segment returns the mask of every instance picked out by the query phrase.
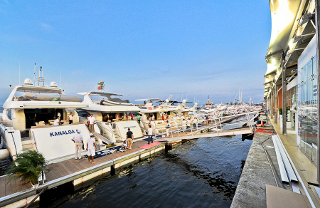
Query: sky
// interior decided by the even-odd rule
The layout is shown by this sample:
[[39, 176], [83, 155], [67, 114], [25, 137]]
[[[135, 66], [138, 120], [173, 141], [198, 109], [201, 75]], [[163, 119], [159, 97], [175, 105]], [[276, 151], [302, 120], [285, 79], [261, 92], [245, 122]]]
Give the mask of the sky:
[[20, 84], [27, 78], [33, 79], [35, 62], [37, 74], [41, 65], [46, 79], [45, 85], [50, 85], [51, 80], [57, 82], [58, 87], [62, 87], [67, 95], [75, 95], [79, 92], [96, 91], [100, 80], [106, 81], [105, 91], [119, 94], [134, 103], [136, 99], [147, 98], [158, 98], [165, 99], [171, 95], [176, 100], [188, 98], [188, 102], [198, 101], [203, 104], [210, 94], [210, 101], [217, 103], [231, 102], [238, 97], [239, 89], [243, 89], [243, 101], [248, 102], [250, 98], [255, 102], [263, 101], [264, 85], [264, 75], [266, 71], [265, 57], [270, 40], [271, 28], [271, 16], [268, 0], [235, 0], [225, 1], [203, 0], [199, 1], [181, 0], [139, 0], [124, 1], [120, 0], [86, 1], [79, 0], [51, 1], [18, 1], [0, 0], [0, 104], [1, 106], [11, 91], [8, 85], [19, 86], [19, 63], [20, 65]]

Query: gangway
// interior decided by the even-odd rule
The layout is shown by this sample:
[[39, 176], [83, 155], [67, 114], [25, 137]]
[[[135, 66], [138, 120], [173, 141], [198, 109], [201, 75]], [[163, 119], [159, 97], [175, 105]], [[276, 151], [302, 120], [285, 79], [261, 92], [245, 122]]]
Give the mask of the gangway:
[[103, 136], [96, 132], [92, 133], [95, 134], [93, 135], [105, 142], [109, 145], [112, 145], [114, 143], [112, 142], [107, 138]]
[[243, 134], [249, 134], [253, 133], [253, 130], [249, 128], [244, 128], [240, 129], [236, 129], [228, 130], [222, 132], [210, 133], [206, 133], [190, 135], [178, 137], [169, 138], [171, 137], [166, 138], [162, 138], [157, 140], [159, 142], [171, 143], [175, 142], [179, 142], [185, 140], [190, 140], [198, 138], [209, 138], [219, 136], [233, 136]]

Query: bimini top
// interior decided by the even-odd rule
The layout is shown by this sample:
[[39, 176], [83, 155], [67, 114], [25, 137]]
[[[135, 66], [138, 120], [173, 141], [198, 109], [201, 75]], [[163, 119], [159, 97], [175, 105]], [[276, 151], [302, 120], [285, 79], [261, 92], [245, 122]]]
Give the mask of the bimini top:
[[33, 86], [27, 85], [23, 85], [21, 86], [17, 86], [16, 89], [17, 92], [26, 92], [43, 93], [54, 93], [63, 94], [63, 90], [59, 88], [50, 87], [40, 86]]
[[111, 96], [123, 96], [121, 95], [120, 95], [112, 93], [98, 92], [89, 92], [89, 95], [93, 95], [102, 96], [109, 98], [111, 98]]
[[158, 101], [162, 101], [162, 99], [156, 98], [150, 98], [146, 99], [138, 99], [134, 101], [153, 101], [151, 102]]
[[[88, 93], [77, 93], [80, 94], [84, 95], [86, 94], [96, 96], [102, 96], [107, 98], [107, 100], [105, 100], [101, 103], [104, 105], [134, 105], [128, 101], [130, 100], [122, 100], [121, 98], [117, 98], [120, 97], [122, 97], [122, 95], [112, 93], [98, 92], [90, 92]], [[118, 96], [118, 97], [111, 97], [112, 96]]]

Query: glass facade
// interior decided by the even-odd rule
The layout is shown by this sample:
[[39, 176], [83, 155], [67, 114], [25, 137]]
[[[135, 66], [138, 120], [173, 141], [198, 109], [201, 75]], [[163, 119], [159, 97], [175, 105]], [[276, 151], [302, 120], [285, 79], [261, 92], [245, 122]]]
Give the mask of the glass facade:
[[300, 149], [311, 161], [315, 166], [317, 162], [317, 157], [316, 155], [318, 146], [317, 137], [317, 78], [316, 57], [312, 57], [303, 67], [299, 66], [300, 68], [298, 72], [298, 144]]
[[286, 92], [286, 106], [290, 109], [288, 110], [287, 111], [287, 130], [294, 131], [295, 131], [296, 127], [295, 121], [297, 105], [298, 98], [298, 93], [297, 86], [294, 86]]

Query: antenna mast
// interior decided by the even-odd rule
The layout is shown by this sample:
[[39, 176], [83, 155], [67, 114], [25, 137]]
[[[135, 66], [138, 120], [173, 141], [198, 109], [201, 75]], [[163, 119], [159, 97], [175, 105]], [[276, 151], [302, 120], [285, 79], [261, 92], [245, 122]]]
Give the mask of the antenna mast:
[[36, 76], [36, 64], [35, 62], [34, 71], [34, 82], [33, 82], [35, 86]]
[[[41, 81], [42, 83], [43, 81], [43, 85], [44, 87], [45, 78], [43, 77], [43, 73], [42, 66], [40, 66], [39, 74], [38, 81], [38, 86], [41, 86], [39, 85]], [[42, 75], [41, 77], [41, 73], [42, 71]]]

